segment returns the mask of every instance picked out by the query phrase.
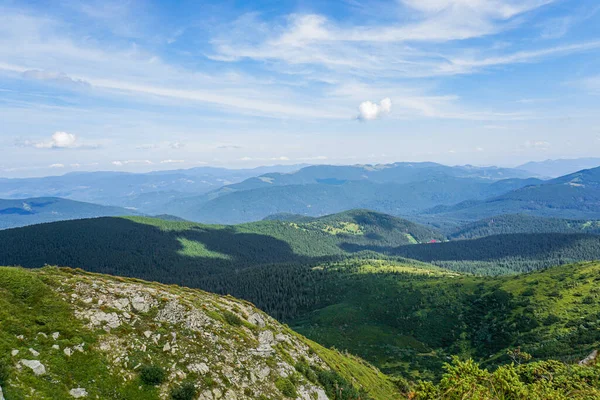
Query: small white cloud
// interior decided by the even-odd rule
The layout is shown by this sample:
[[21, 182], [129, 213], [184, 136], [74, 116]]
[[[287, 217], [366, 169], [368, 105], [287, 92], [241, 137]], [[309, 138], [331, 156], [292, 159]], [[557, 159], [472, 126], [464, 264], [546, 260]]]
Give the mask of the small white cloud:
[[75, 164], [70, 164], [70, 167], [74, 168], [78, 168], [81, 167], [81, 164], [77, 163], [73, 163]]
[[136, 149], [145, 150], [154, 149], [158, 147], [156, 144], [144, 144], [136, 146]]
[[286, 161], [291, 160], [287, 157], [285, 156], [282, 156], [278, 157], [274, 157], [269, 160], [278, 161]]
[[483, 152], [484, 150], [485, 149], [481, 147], [478, 147], [474, 150], [477, 152]]
[[159, 162], [162, 164], [166, 164], [181, 163], [185, 163], [185, 160], [178, 160], [166, 159], [168, 160], [163, 160]]
[[392, 102], [390, 98], [385, 98], [379, 102], [379, 104], [368, 101], [362, 102], [359, 106], [359, 114], [357, 119], [362, 121], [375, 120], [391, 112]]
[[130, 164], [153, 164], [152, 161], [148, 160], [116, 160], [118, 161], [113, 161], [112, 164], [116, 166], [122, 166]]
[[247, 157], [243, 157], [239, 159], [242, 161], [250, 161], [254, 159], [250, 157], [245, 156]]
[[313, 161], [322, 160], [326, 160], [329, 158], [325, 156], [315, 156], [313, 157], [303, 157], [297, 158], [297, 160], [302, 161]]
[[169, 147], [171, 147], [173, 149], [179, 149], [184, 147], [186, 145], [178, 141], [175, 142], [169, 143]]
[[48, 167], [53, 168], [64, 168], [65, 166], [64, 164], [56, 163], [54, 164], [52, 164]]
[[77, 146], [77, 139], [76, 135], [61, 131], [57, 131], [52, 135], [51, 140], [46, 142], [42, 142], [32, 143], [34, 147], [39, 148], [73, 148]]
[[525, 142], [523, 146], [528, 149], [544, 150], [548, 150], [549, 149], [551, 145], [550, 143], [546, 141], [541, 141], [529, 140]]

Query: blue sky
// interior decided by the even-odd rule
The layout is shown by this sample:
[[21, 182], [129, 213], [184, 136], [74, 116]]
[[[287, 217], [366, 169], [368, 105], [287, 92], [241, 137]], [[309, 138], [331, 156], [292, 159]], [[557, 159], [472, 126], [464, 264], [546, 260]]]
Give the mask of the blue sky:
[[241, 168], [282, 163], [328, 163], [343, 164], [430, 160], [449, 164], [516, 165], [524, 161], [552, 158], [597, 156], [600, 151], [600, 5], [597, 1], [548, 0], [244, 1], [23, 1], [0, 1], [0, 177], [58, 174], [80, 170], [142, 171], [211, 165]]

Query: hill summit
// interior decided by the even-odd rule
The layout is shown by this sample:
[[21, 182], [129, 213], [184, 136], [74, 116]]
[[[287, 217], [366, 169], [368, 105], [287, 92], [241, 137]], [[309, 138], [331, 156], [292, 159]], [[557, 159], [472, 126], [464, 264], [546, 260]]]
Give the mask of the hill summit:
[[246, 302], [191, 289], [49, 267], [39, 270], [1, 267], [0, 272], [0, 355], [0, 383], [7, 399], [67, 399], [71, 398], [215, 400], [295, 398], [308, 400], [334, 398], [333, 392], [341, 388], [355, 398], [388, 399], [397, 397], [392, 385], [378, 370], [361, 361], [318, 346], [287, 328]]

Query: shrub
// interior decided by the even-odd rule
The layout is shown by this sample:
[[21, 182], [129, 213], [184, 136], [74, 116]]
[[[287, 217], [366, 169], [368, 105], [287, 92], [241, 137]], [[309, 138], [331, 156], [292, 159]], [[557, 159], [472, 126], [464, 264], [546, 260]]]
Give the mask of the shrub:
[[171, 389], [171, 398], [174, 400], [194, 400], [197, 391], [193, 383], [187, 382], [178, 387]]
[[233, 326], [239, 326], [242, 324], [242, 320], [235, 314], [229, 311], [225, 311], [223, 315], [226, 322]]
[[141, 367], [140, 372], [140, 378], [144, 384], [151, 385], [159, 385], [164, 382], [166, 377], [166, 373], [163, 368], [153, 365], [146, 365]]
[[281, 392], [284, 396], [291, 398], [295, 398], [298, 396], [297, 393], [296, 388], [289, 378], [280, 378], [276, 380], [275, 385]]

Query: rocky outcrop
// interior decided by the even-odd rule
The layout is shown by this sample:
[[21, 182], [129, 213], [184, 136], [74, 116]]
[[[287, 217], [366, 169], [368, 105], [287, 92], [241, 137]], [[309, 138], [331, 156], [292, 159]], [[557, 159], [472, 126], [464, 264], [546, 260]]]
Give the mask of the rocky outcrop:
[[597, 359], [599, 354], [598, 350], [594, 350], [585, 358], [579, 362], [579, 365], [585, 366], [589, 366], [595, 363]]

